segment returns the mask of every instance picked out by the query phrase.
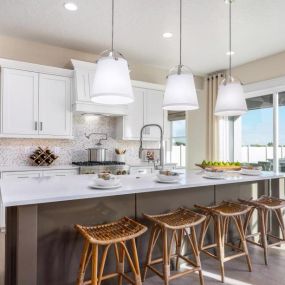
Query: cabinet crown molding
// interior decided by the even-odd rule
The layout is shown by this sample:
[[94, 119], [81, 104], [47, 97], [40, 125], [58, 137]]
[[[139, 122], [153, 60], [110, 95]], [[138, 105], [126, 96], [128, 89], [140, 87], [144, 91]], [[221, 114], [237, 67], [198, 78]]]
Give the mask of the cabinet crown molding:
[[73, 70], [55, 67], [37, 64], [20, 61], [12, 60], [10, 59], [0, 58], [0, 67], [4, 68], [8, 68], [34, 72], [48, 74], [61, 76], [73, 78]]

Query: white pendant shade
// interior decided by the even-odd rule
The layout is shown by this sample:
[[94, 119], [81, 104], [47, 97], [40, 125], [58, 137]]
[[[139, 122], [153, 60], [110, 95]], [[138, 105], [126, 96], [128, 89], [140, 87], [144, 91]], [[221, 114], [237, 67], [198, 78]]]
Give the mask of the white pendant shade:
[[194, 78], [192, 73], [183, 73], [179, 74], [176, 73], [168, 75], [164, 97], [163, 105], [163, 109], [168, 110], [176, 111], [191, 110], [195, 110], [199, 108], [196, 90], [195, 87]]
[[105, 104], [128, 104], [134, 101], [133, 91], [132, 89], [128, 66], [127, 62], [123, 57], [116, 58], [112, 56], [104, 57], [98, 60], [95, 73], [93, 85], [93, 91], [91, 96], [92, 101], [96, 103]]
[[224, 82], [221, 83], [218, 90], [218, 95], [215, 110], [215, 115], [220, 116], [238, 116], [243, 114], [247, 112], [247, 107], [245, 98], [242, 86], [241, 86], [240, 82], [236, 81], [232, 81], [234, 82], [229, 82], [225, 84]]

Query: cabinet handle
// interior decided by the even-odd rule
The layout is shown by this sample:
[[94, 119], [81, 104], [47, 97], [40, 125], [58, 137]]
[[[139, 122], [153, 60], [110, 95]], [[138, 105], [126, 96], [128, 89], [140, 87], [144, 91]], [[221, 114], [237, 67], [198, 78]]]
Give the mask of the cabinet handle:
[[38, 130], [38, 122], [35, 122], [35, 130]]
[[44, 130], [43, 129], [43, 122], [40, 122], [40, 131]]

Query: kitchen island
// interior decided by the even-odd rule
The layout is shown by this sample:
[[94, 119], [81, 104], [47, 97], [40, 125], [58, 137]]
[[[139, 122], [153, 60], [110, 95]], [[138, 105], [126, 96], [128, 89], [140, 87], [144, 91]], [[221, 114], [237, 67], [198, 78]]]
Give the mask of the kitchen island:
[[[99, 190], [88, 188], [95, 176], [89, 175], [62, 177], [48, 177], [29, 179], [22, 181], [1, 181], [1, 193], [3, 205], [6, 209], [6, 284], [34, 285], [39, 284], [68, 285], [75, 283], [79, 263], [82, 241], [73, 228], [74, 223], [89, 224], [103, 223], [115, 220], [125, 215], [141, 220], [143, 213], [157, 214], [182, 206], [191, 208], [195, 203], [207, 205], [224, 200], [230, 200], [256, 198], [264, 193], [280, 197], [284, 196], [284, 175], [266, 172], [259, 176], [243, 176], [239, 179], [223, 180], [213, 180], [204, 178], [201, 171], [186, 172], [180, 182], [175, 184], [163, 184], [155, 182], [154, 176], [143, 176], [139, 178], [135, 176], [121, 176], [122, 187], [111, 190]], [[145, 255], [145, 245], [148, 239], [147, 234], [138, 241], [138, 250], [142, 261]], [[112, 257], [106, 261], [110, 270], [114, 265]]]

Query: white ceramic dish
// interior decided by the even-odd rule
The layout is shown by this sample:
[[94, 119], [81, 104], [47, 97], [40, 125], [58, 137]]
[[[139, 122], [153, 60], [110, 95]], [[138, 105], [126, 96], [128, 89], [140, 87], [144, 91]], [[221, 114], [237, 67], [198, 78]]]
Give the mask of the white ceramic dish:
[[181, 181], [179, 180], [165, 181], [159, 180], [159, 178], [155, 178], [157, 179], [155, 181], [159, 183], [168, 183], [166, 184], [177, 183]]
[[258, 176], [262, 174], [261, 170], [251, 169], [243, 169], [239, 172], [243, 175], [254, 176]]
[[118, 184], [110, 186], [105, 186], [97, 185], [93, 183], [89, 185], [90, 188], [95, 189], [99, 189], [103, 190], [114, 189], [118, 188], [122, 186], [122, 184]]
[[93, 180], [93, 184], [99, 186], [106, 187], [110, 187], [115, 186], [119, 184], [120, 184], [120, 179], [116, 178], [114, 178], [112, 177], [111, 179], [107, 180], [101, 178], [97, 178]]
[[161, 182], [176, 182], [180, 180], [182, 178], [178, 175], [169, 175], [157, 174], [157, 179]]
[[209, 179], [224, 180], [226, 179], [226, 177], [220, 176], [216, 175], [218, 176], [210, 175], [205, 174], [204, 176], [203, 174], [203, 178]]

